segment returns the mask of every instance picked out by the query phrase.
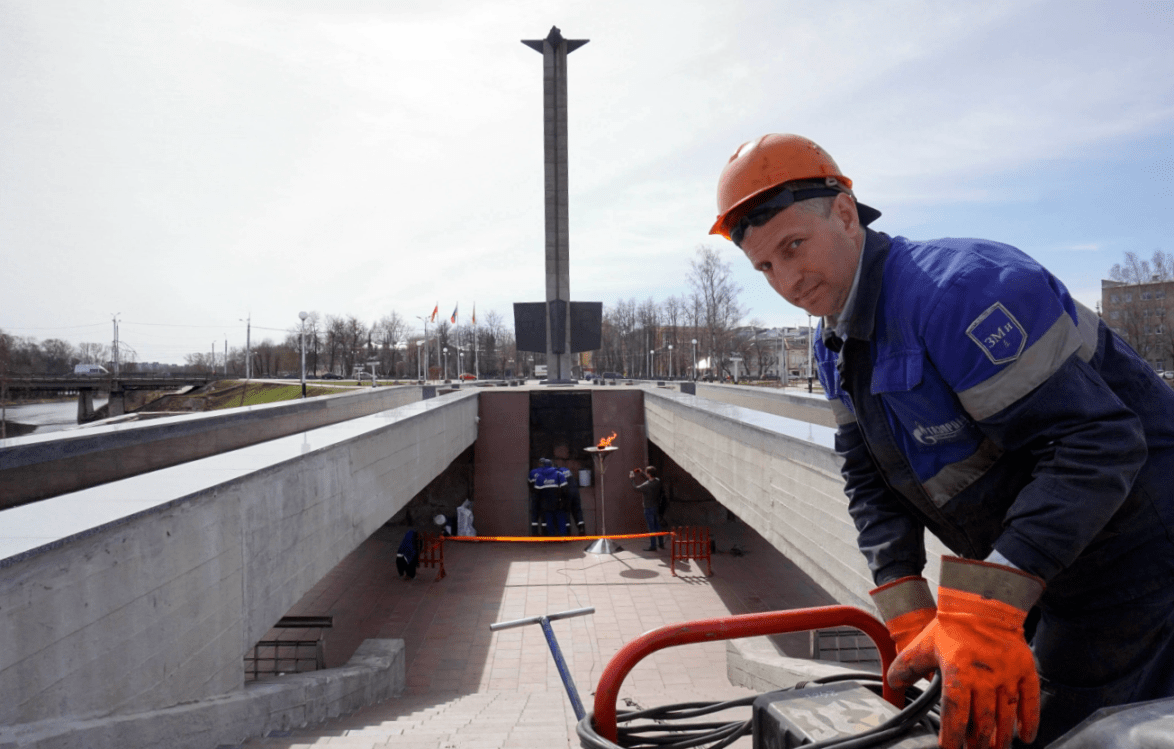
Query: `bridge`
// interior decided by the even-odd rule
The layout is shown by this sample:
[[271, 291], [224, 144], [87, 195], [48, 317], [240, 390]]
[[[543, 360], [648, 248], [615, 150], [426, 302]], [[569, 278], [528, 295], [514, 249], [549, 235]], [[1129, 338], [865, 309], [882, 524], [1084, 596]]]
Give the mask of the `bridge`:
[[[91, 746], [117, 746], [118, 731], [180, 716], [231, 732], [261, 712], [294, 722], [337, 710], [340, 691], [359, 703], [391, 696], [396, 651], [364, 651], [309, 698], [308, 682], [298, 682], [300, 719], [280, 706], [297, 702], [275, 682], [245, 686], [241, 657], [322, 577], [437, 477], [455, 469], [467, 474], [481, 535], [526, 533], [526, 474], [535, 451], [554, 454], [570, 441], [618, 433], [614, 467], [603, 476], [609, 530], [642, 528], [639, 504], [626, 492], [628, 466], [648, 464], [650, 452], [660, 451], [667, 468], [690, 476], [840, 602], [870, 609], [871, 578], [856, 545], [832, 443], [831, 415], [821, 400], [740, 387], [696, 384], [692, 393], [654, 386], [435, 390], [408, 387], [324, 397], [315, 416], [304, 412], [311, 401], [180, 418], [170, 433], [158, 423], [94, 427], [91, 444], [67, 446], [33, 435], [0, 444], [0, 482], [7, 471], [66, 473], [72, 460], [128, 466], [123, 477], [107, 474], [99, 484], [5, 510], [0, 516], [0, 604], [7, 646], [0, 654], [0, 726], [0, 745], [13, 736], [63, 736], [87, 716]], [[141, 474], [135, 465], [162, 444], [180, 459], [187, 445], [198, 458]], [[597, 485], [582, 489], [589, 534], [598, 530]], [[221, 453], [206, 448], [227, 433], [255, 443]], [[371, 401], [394, 391], [403, 404]]]
[[92, 420], [94, 414], [93, 397], [95, 392], [108, 392], [110, 397], [108, 409], [110, 416], [119, 416], [125, 413], [125, 394], [130, 391], [173, 390], [187, 385], [202, 386], [214, 380], [213, 376], [201, 375], [181, 375], [162, 377], [157, 375], [123, 374], [122, 375], [88, 376], [75, 375], [67, 376], [34, 376], [5, 378], [4, 387], [9, 391], [67, 393], [78, 392], [78, 424]]

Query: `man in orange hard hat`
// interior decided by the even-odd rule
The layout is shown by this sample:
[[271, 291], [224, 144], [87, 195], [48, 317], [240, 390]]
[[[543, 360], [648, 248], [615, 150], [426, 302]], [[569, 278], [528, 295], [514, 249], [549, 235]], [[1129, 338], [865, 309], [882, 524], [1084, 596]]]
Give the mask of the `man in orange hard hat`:
[[[1174, 450], [1174, 392], [1097, 315], [1075, 301], [1057, 278], [1023, 252], [1001, 243], [971, 239], [916, 241], [868, 229], [880, 213], [856, 201], [852, 182], [820, 146], [801, 136], [770, 134], [740, 146], [718, 181], [718, 217], [711, 230], [735, 242], [778, 294], [822, 320], [814, 347], [818, 373], [837, 420], [836, 451], [842, 458], [849, 508], [877, 588], [871, 593], [900, 651], [886, 677], [899, 688], [937, 670], [944, 675], [940, 742], [943, 747], [1007, 747], [1014, 737], [1043, 746], [1103, 706], [1174, 696]], [[958, 555], [943, 557], [936, 605], [922, 573], [926, 528]], [[1023, 625], [1034, 606], [1040, 615], [1029, 646]]]

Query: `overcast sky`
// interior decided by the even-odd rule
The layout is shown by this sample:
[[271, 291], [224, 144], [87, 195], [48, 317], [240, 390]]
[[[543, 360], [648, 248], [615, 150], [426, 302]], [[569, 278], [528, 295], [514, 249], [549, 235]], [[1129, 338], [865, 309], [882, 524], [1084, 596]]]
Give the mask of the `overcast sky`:
[[774, 295], [730, 242], [706, 234], [714, 218], [716, 177], [738, 144], [767, 132], [796, 132], [820, 142], [853, 181], [859, 198], [885, 212], [873, 228], [907, 237], [980, 236], [1015, 244], [1043, 262], [1087, 305], [1099, 300], [1099, 281], [1126, 251], [1169, 250], [1174, 171], [1174, 1], [919, 1], [584, 2], [244, 1], [159, 2], [0, 0], [0, 329], [19, 336], [109, 343], [113, 313], [139, 361], [181, 362], [185, 353], [244, 346], [245, 318], [252, 317], [254, 341], [297, 325], [299, 310], [356, 315], [370, 324], [393, 309], [414, 322], [439, 304], [441, 314], [498, 311], [512, 324], [512, 302], [543, 300], [542, 57], [519, 40], [543, 38], [557, 24], [566, 38], [591, 40], [568, 58], [571, 298], [606, 303], [686, 293], [689, 263], [698, 244], [717, 246], [735, 268], [750, 318], [767, 325], [806, 323], [806, 315]]

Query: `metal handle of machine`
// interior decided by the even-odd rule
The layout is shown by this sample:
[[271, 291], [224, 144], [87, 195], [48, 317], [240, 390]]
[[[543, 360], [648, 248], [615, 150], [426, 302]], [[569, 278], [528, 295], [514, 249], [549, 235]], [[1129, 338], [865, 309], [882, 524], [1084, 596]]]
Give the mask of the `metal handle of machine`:
[[[617, 740], [617, 720], [616, 705], [620, 686], [628, 674], [640, 660], [664, 648], [687, 644], [846, 626], [858, 629], [871, 638], [881, 656], [883, 675], [896, 656], [895, 646], [884, 624], [863, 610], [849, 606], [828, 606], [814, 608], [767, 612], [693, 621], [668, 625], [649, 631], [624, 645], [611, 659], [604, 670], [597, 687], [594, 705], [594, 726], [599, 735], [613, 742]], [[903, 694], [891, 689], [886, 681], [883, 687], [883, 698], [898, 707], [903, 705]]]

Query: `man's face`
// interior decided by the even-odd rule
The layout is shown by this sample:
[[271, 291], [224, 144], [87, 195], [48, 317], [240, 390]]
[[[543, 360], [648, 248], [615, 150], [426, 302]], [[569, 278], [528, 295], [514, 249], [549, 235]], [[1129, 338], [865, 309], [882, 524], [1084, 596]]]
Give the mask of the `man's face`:
[[782, 211], [762, 226], [750, 228], [742, 242], [742, 248], [756, 270], [762, 273], [774, 290], [790, 303], [813, 315], [824, 316], [839, 313], [846, 303], [855, 276], [861, 245], [861, 229], [854, 202], [846, 194], [835, 197], [830, 216], [826, 218], [795, 205]]

